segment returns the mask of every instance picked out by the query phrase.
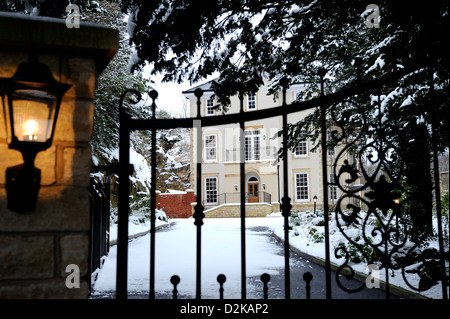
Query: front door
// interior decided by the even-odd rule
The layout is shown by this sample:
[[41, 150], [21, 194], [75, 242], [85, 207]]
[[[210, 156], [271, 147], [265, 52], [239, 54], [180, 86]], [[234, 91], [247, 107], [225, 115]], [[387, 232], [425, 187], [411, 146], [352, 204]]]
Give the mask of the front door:
[[255, 183], [248, 183], [248, 202], [250, 203], [255, 202], [259, 202], [259, 183], [257, 182]]

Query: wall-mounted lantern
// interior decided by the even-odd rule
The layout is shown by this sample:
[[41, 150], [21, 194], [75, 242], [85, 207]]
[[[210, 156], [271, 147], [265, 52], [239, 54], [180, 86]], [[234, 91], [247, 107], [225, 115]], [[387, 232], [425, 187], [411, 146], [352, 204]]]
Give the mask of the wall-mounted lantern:
[[239, 190], [238, 189], [238, 185], [236, 184], [234, 184], [235, 191]]
[[266, 187], [266, 183], [261, 184], [263, 185], [263, 188], [265, 191]]
[[315, 194], [313, 198], [314, 206], [314, 215], [316, 211], [317, 198], [318, 199], [316, 195]]
[[62, 98], [71, 85], [58, 82], [54, 78], [48, 66], [39, 62], [36, 56], [30, 55], [29, 61], [22, 62], [18, 67], [15, 74], [9, 78], [0, 78], [0, 89], [2, 100], [6, 131], [9, 147], [22, 153], [24, 164], [7, 168], [6, 173], [6, 185], [8, 205], [8, 209], [21, 213], [35, 210], [40, 183], [41, 171], [34, 167], [34, 161], [38, 152], [48, 149], [52, 143], [57, 118]]

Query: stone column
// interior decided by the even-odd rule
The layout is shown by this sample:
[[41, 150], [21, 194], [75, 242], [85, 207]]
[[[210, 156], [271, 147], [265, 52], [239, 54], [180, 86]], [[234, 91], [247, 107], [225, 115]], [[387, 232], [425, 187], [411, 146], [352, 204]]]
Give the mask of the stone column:
[[[42, 178], [36, 210], [25, 214], [18, 214], [7, 209], [5, 182], [5, 172], [7, 168], [23, 163], [20, 152], [8, 148], [3, 112], [3, 104], [0, 112], [0, 298], [87, 298], [89, 293], [89, 276], [88, 270], [90, 237], [90, 210], [88, 190], [91, 165], [91, 150], [89, 144], [92, 131], [94, 107], [93, 101], [97, 78], [117, 51], [118, 47], [118, 31], [103, 26], [83, 23], [79, 29], [67, 29], [64, 20], [2, 13], [0, 19], [0, 77], [12, 77], [20, 63], [28, 59], [28, 55], [31, 49], [38, 54], [39, 61], [48, 65], [57, 81], [73, 85], [64, 96], [57, 121], [53, 144], [48, 150], [38, 153], [34, 165], [41, 170]], [[67, 287], [66, 280], [78, 275], [73, 269], [73, 265], [79, 269], [79, 277], [80, 287]]]

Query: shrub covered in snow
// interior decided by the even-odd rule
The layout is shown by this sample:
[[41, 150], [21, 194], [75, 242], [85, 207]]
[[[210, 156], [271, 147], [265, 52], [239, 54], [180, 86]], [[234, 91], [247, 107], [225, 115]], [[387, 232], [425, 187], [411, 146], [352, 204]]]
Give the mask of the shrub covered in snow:
[[[141, 209], [130, 211], [129, 218], [129, 222], [136, 224], [145, 224], [149, 222], [151, 214], [150, 207], [142, 207]], [[159, 208], [155, 210], [156, 219], [161, 221], [168, 222], [169, 220], [165, 212]], [[110, 215], [110, 224], [117, 224], [118, 220], [117, 218], [118, 214], [118, 210], [117, 207], [112, 207]]]

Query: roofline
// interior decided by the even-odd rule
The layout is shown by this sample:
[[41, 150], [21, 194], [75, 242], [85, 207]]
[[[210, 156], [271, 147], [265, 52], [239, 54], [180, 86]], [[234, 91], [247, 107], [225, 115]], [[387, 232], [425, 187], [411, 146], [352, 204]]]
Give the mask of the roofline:
[[[210, 87], [210, 86], [206, 89], [201, 88], [209, 84], [211, 84], [213, 80], [211, 80], [204, 83], [193, 87], [184, 91], [182, 91], [182, 94], [193, 94], [197, 88], [198, 90], [199, 88], [203, 90], [203, 92], [214, 92]], [[290, 85], [293, 86], [304, 85], [308, 83], [306, 82], [297, 82]]]
[[206, 89], [202, 89], [207, 85], [209, 85], [209, 87], [213, 80], [211, 80], [202, 84], [195, 86], [184, 91], [182, 91], [182, 94], [189, 94], [194, 93], [195, 90], [200, 88], [201, 89], [204, 91], [202, 92], [212, 92], [213, 90], [209, 88]]

